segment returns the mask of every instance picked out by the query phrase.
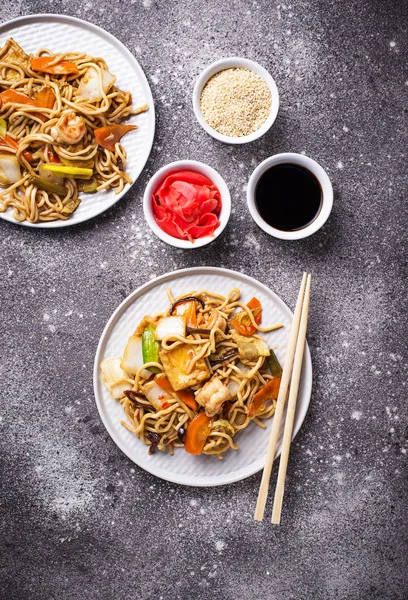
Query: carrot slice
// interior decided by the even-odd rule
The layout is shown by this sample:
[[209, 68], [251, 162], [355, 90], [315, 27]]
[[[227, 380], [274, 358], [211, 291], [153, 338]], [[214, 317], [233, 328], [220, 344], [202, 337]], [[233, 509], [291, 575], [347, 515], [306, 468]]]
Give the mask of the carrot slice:
[[207, 416], [204, 412], [200, 412], [193, 419], [187, 429], [184, 447], [187, 452], [191, 454], [197, 455], [201, 453], [203, 449], [208, 436], [211, 430], [212, 423], [212, 419]]
[[165, 391], [170, 392], [174, 392], [174, 391], [167, 377], [163, 374], [158, 374], [154, 379], [157, 384]]
[[261, 311], [262, 309], [260, 301], [255, 297], [254, 297], [247, 303], [247, 307], [253, 311], [254, 313], [255, 322], [258, 324], [261, 322], [262, 314], [261, 316]]
[[[252, 324], [246, 312], [244, 311], [240, 311], [233, 317], [231, 321], [231, 325], [242, 335], [247, 336], [251, 336], [256, 332], [256, 328]], [[254, 297], [247, 304], [248, 308], [250, 308], [253, 314], [256, 323], [258, 324], [261, 322], [262, 314], [262, 307], [260, 301]]]
[[180, 390], [176, 392], [176, 393], [179, 397], [191, 410], [195, 411], [198, 409], [198, 405], [195, 399], [195, 396], [193, 392], [188, 390]]
[[163, 374], [158, 374], [155, 378], [155, 382], [165, 391], [176, 394], [190, 409], [195, 411], [198, 409], [198, 405], [195, 399], [195, 396], [193, 392], [188, 390], [180, 390], [176, 392], [172, 387], [167, 377]]
[[15, 150], [19, 149], [18, 148], [18, 142], [17, 142], [12, 138], [8, 135], [6, 135], [5, 138], [0, 138], [0, 145], [4, 145], [14, 149]]
[[108, 150], [113, 151], [115, 150], [115, 144], [127, 133], [137, 128], [135, 125], [130, 125], [114, 124], [103, 127], [94, 130], [95, 137], [97, 142], [99, 146]]
[[186, 323], [188, 327], [196, 328], [197, 326], [196, 301], [192, 300], [178, 304], [175, 311], [177, 315], [184, 315], [186, 319]]
[[[13, 103], [31, 106], [40, 107], [52, 108], [54, 103], [55, 98], [51, 89], [50, 91], [53, 97], [52, 106], [46, 106], [41, 103], [43, 100], [38, 101], [38, 95], [36, 99], [32, 98], [21, 92], [17, 91], [13, 89], [9, 89], [0, 93], [0, 98], [1, 104]], [[47, 118], [44, 114], [38, 113], [32, 113], [45, 122]], [[39, 92], [40, 95], [43, 90]], [[43, 89], [49, 89], [48, 87]]]
[[277, 400], [281, 381], [281, 378], [274, 378], [267, 383], [263, 388], [256, 393], [249, 409], [249, 417], [253, 417], [264, 409], [265, 403], [268, 400]]
[[186, 320], [187, 326], [194, 327], [192, 328], [197, 327], [196, 305], [195, 301], [191, 301], [187, 303], [187, 307], [185, 315], [186, 315]]
[[25, 94], [21, 92], [17, 91], [13, 89], [8, 89], [0, 93], [0, 97], [2, 104], [11, 103], [26, 104], [24, 105], [38, 106], [36, 101]]
[[54, 64], [50, 64], [55, 60], [55, 56], [43, 56], [41, 57], [35, 57], [31, 58], [30, 62], [32, 70], [46, 73], [56, 75], [68, 75], [73, 74], [78, 75], [79, 71], [78, 67], [73, 63], [69, 61], [62, 60]]
[[[8, 135], [6, 135], [5, 138], [0, 138], [0, 146], [7, 146], [17, 151], [19, 146], [18, 142], [16, 141]], [[30, 164], [33, 160], [33, 155], [28, 150], [24, 150], [22, 153], [23, 156]]]
[[36, 105], [40, 107], [45, 108], [52, 109], [54, 105], [55, 100], [55, 96], [53, 90], [49, 87], [44, 87], [37, 93], [35, 97]]
[[30, 163], [34, 160], [32, 153], [27, 150], [24, 150], [22, 153], [22, 155], [26, 160], [29, 164]]
[[53, 149], [49, 149], [48, 152], [48, 159], [50, 163], [59, 164], [61, 162], [58, 156]]

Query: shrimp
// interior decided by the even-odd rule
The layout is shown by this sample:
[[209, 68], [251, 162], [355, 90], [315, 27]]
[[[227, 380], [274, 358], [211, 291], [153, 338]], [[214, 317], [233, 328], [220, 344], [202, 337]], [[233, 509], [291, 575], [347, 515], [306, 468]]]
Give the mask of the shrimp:
[[78, 144], [86, 133], [86, 127], [84, 119], [73, 111], [68, 111], [63, 113], [58, 122], [50, 129], [50, 134], [56, 142], [70, 144]]
[[227, 322], [225, 318], [221, 316], [221, 315], [218, 310], [214, 309], [211, 313], [211, 327], [217, 328], [221, 330], [223, 332], [225, 332], [227, 327]]
[[208, 417], [213, 417], [221, 410], [222, 404], [232, 398], [230, 391], [222, 382], [218, 377], [214, 377], [205, 384], [196, 394], [196, 401], [205, 408], [205, 412]]

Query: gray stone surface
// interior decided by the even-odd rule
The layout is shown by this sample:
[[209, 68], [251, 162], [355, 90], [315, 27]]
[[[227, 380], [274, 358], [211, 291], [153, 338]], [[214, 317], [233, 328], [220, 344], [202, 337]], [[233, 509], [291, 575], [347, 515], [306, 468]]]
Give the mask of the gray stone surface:
[[[58, 231], [33, 231], [0, 221], [1, 438], [1, 600], [135, 600], [288, 600], [405, 600], [408, 596], [407, 559], [407, 477], [406, 310], [407, 39], [408, 12], [406, 2], [304, 0], [282, 4], [266, 1], [180, 2], [150, 1], [4, 1], [0, 15], [3, 20], [34, 12], [58, 12], [82, 17], [114, 33], [137, 56], [150, 82], [157, 107], [157, 135], [147, 167], [128, 195], [106, 214], [82, 226]], [[149, 278], [177, 268], [208, 264], [239, 269], [269, 285], [293, 308], [302, 269], [310, 269], [314, 275], [309, 341], [315, 368], [311, 407], [291, 453], [282, 527], [252, 521], [260, 474], [228, 487], [202, 489], [182, 487], [157, 480], [131, 463], [112, 442], [97, 415], [92, 388], [92, 363], [98, 339], [111, 312], [126, 295]], [[223, 237], [201, 251], [183, 252], [164, 245], [146, 229], [140, 203], [147, 180], [159, 167], [181, 157], [206, 161], [222, 173], [231, 189], [234, 209]], [[245, 185], [256, 163], [280, 151], [303, 151], [320, 162], [331, 176], [336, 194], [333, 214], [323, 230], [308, 240], [288, 244], [268, 237], [251, 220], [245, 204]], [[208, 137], [195, 121], [191, 106], [191, 89], [200, 70], [215, 59], [237, 54], [260, 61], [274, 75], [281, 95], [281, 109], [274, 127], [265, 138], [245, 147], [227, 147]]]

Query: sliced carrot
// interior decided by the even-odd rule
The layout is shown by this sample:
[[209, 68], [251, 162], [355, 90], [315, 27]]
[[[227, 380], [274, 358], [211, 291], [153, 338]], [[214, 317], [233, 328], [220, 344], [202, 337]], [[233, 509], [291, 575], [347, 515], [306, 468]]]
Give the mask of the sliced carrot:
[[50, 163], [59, 164], [61, 162], [58, 156], [54, 150], [53, 149], [49, 149], [48, 152], [48, 160]]
[[28, 163], [31, 163], [34, 159], [32, 153], [27, 150], [24, 150], [22, 153], [22, 155]]
[[[38, 107], [45, 107], [45, 105], [40, 103], [36, 97], [36, 99], [32, 98], [21, 92], [17, 91], [13, 89], [9, 89], [0, 93], [1, 104], [12, 103]], [[47, 118], [44, 114], [38, 113], [31, 113], [45, 122]], [[48, 87], [43, 89], [49, 89]], [[52, 104], [50, 108], [54, 105]], [[54, 94], [53, 97], [55, 99]]]
[[180, 390], [176, 392], [176, 393], [179, 397], [191, 410], [195, 411], [198, 409], [198, 405], [195, 399], [195, 396], [193, 392], [188, 390]]
[[175, 311], [177, 315], [184, 315], [186, 319], [187, 326], [195, 328], [197, 327], [196, 301], [192, 300], [191, 301], [187, 301], [183, 303], [178, 304]]
[[[53, 90], [49, 87], [44, 87], [36, 94], [35, 99], [36, 102], [39, 107], [44, 108], [52, 109], [54, 105], [55, 100], [55, 96]], [[35, 113], [35, 115], [45, 122], [49, 118], [42, 113]]]
[[[247, 336], [251, 336], [256, 332], [256, 328], [254, 327], [245, 311], [240, 311], [233, 317], [231, 321], [231, 325], [242, 335]], [[262, 314], [262, 307], [260, 301], [254, 297], [247, 303], [247, 307], [251, 309], [256, 323], [258, 324], [261, 322]]]
[[262, 317], [261, 310], [262, 312], [262, 307], [260, 301], [255, 297], [254, 297], [247, 303], [247, 307], [253, 311], [255, 321], [258, 325], [261, 321]]
[[187, 429], [184, 446], [186, 451], [191, 454], [197, 455], [201, 453], [211, 430], [212, 424], [212, 419], [207, 416], [204, 412], [200, 412], [193, 419]]
[[158, 374], [154, 379], [157, 384], [165, 391], [170, 392], [174, 392], [174, 391], [167, 377], [163, 374]]
[[108, 150], [113, 151], [115, 150], [115, 144], [127, 133], [137, 128], [135, 125], [114, 124], [99, 128], [94, 130], [94, 134], [97, 142], [99, 146]]
[[19, 149], [18, 148], [18, 142], [17, 142], [12, 138], [8, 135], [6, 135], [5, 138], [0, 138], [0, 145], [4, 145], [14, 149], [15, 150]]
[[[7, 134], [5, 138], [0, 138], [0, 146], [7, 146], [17, 151], [19, 146], [18, 142], [12, 138], [8, 135]], [[30, 164], [33, 160], [33, 155], [28, 150], [24, 150], [22, 153], [23, 156]]]
[[155, 382], [165, 391], [176, 394], [190, 409], [195, 411], [198, 409], [198, 405], [195, 399], [195, 396], [193, 392], [189, 390], [180, 390], [176, 392], [172, 387], [166, 375], [162, 374], [158, 374], [155, 378]]
[[264, 410], [264, 407], [267, 400], [276, 400], [278, 396], [281, 380], [280, 376], [279, 378], [273, 378], [262, 388], [255, 395], [249, 409], [249, 417], [253, 417]]
[[53, 91], [50, 87], [44, 87], [36, 94], [35, 99], [37, 106], [44, 108], [52, 109], [54, 105], [55, 99], [55, 95]]
[[2, 104], [11, 103], [15, 103], [34, 106], [38, 106], [37, 102], [34, 99], [23, 93], [10, 88], [0, 93], [0, 97]]
[[73, 63], [69, 61], [63, 60], [56, 63], [52, 64], [55, 60], [55, 56], [43, 56], [41, 57], [35, 57], [30, 60], [32, 70], [46, 73], [56, 75], [68, 75], [72, 74], [77, 75], [79, 74], [79, 70], [77, 66]]
[[196, 305], [195, 301], [191, 301], [186, 304], [188, 305], [185, 313], [187, 326], [194, 327], [192, 328], [197, 327], [197, 322]]

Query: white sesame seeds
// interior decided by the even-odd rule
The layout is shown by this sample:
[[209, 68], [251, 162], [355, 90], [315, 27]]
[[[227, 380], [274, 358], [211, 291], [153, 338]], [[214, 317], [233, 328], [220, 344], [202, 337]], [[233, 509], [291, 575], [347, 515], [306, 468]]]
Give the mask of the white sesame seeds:
[[200, 105], [205, 121], [218, 132], [229, 137], [240, 137], [248, 135], [258, 130], [266, 120], [270, 112], [272, 102], [272, 98], [270, 90], [264, 79], [256, 73], [245, 68], [230, 68], [219, 72], [211, 78], [203, 88], [200, 99]]

